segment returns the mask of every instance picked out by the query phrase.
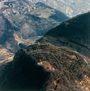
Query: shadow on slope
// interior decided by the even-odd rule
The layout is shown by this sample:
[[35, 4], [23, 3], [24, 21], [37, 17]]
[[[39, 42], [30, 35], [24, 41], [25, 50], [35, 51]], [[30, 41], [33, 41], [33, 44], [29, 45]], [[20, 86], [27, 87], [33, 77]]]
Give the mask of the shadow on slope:
[[43, 37], [39, 40], [36, 42], [46, 43], [44, 42], [49, 42], [55, 45], [60, 46], [65, 46], [71, 48], [71, 49], [81, 53], [82, 54], [86, 56], [90, 57], [90, 40], [89, 42], [90, 38], [90, 12], [86, 13], [81, 15], [79, 15], [75, 17], [65, 21], [58, 26], [52, 29], [47, 33], [46, 33], [44, 37]]

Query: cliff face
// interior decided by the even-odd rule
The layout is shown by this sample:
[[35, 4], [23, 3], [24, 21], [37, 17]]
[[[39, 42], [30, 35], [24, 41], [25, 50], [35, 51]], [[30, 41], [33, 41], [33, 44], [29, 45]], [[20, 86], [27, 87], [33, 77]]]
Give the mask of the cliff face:
[[52, 90], [57, 91], [65, 91], [63, 90], [70, 91], [78, 91], [76, 90], [83, 91], [88, 91], [90, 90], [89, 86], [90, 88], [89, 80], [90, 82], [90, 69], [89, 64], [90, 66], [90, 60], [84, 56], [74, 52], [64, 47], [55, 47], [54, 45], [48, 44], [38, 44], [40, 43], [32, 45], [24, 49], [20, 49], [15, 55], [13, 61], [12, 61], [8, 63], [3, 63], [0, 67], [0, 68], [5, 66], [4, 72], [2, 69], [0, 72], [4, 73], [0, 76], [0, 87], [6, 89], [14, 89], [12, 90], [19, 89], [32, 89], [30, 88], [34, 89], [30, 91], [37, 90], [42, 91], [48, 91]]
[[42, 43], [48, 42], [53, 44], [57, 46], [65, 46], [82, 54], [86, 56], [90, 57], [89, 52], [90, 54], [90, 40], [89, 42], [90, 38], [90, 12], [84, 14], [82, 14], [70, 19], [63, 22], [63, 23], [56, 27], [50, 30], [44, 37], [39, 40], [38, 41]]

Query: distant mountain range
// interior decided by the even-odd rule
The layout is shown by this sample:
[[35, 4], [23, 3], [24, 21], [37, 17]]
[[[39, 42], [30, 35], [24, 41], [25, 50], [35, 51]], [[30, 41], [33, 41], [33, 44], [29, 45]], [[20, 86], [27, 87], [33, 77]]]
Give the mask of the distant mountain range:
[[[21, 36], [26, 39], [29, 37], [36, 36], [36, 35], [40, 36], [45, 34], [48, 30], [54, 27], [59, 24], [61, 23], [59, 22], [61, 22], [68, 18], [69, 17], [67, 17], [62, 13], [61, 12], [54, 9], [42, 3], [37, 3], [33, 5], [29, 6], [28, 5], [24, 6], [24, 5], [17, 6], [17, 3], [13, 4], [12, 2], [8, 2], [9, 4], [7, 5], [8, 9], [3, 10], [3, 12], [6, 18], [10, 21], [12, 25], [16, 27], [19, 31], [18, 33], [20, 37]], [[9, 6], [12, 4], [12, 7]]]
[[[21, 6], [22, 5], [30, 7], [28, 6], [31, 5], [35, 3], [40, 2], [44, 3], [49, 6], [53, 7], [53, 8], [58, 10], [64, 13], [69, 17], [72, 17], [77, 15], [80, 14], [90, 11], [90, 0], [85, 0], [87, 1], [83, 0], [67, 0], [69, 1], [65, 0], [0, 0], [0, 8], [4, 9], [2, 8], [4, 5], [6, 9], [8, 7], [6, 6], [10, 3], [7, 2], [10, 2], [14, 4], [17, 3], [17, 7], [19, 4]], [[12, 4], [9, 6], [12, 7]], [[4, 4], [5, 2], [5, 5]]]
[[90, 54], [89, 56], [90, 52], [90, 12], [84, 14], [82, 14], [70, 19], [65, 21], [58, 26], [52, 29], [47, 33], [46, 32], [45, 36], [40, 39], [39, 42], [42, 43], [48, 42], [57, 46], [65, 46], [82, 54], [89, 57], [90, 59]]
[[[26, 45], [30, 45], [30, 44], [35, 42], [36, 39], [41, 38], [38, 36], [42, 36], [48, 31], [54, 27], [58, 25], [65, 20], [69, 18], [61, 12], [50, 7], [44, 4], [39, 2], [35, 4], [31, 5], [32, 4], [25, 1], [20, 1], [18, 0], [14, 1], [6, 0], [1, 2], [3, 2], [2, 6], [3, 5], [0, 10], [1, 10], [1, 17], [3, 22], [4, 20], [4, 23], [1, 23], [1, 27], [2, 27], [0, 32], [1, 32], [0, 38], [1, 36], [2, 40], [0, 40], [0, 45], [1, 45], [0, 49], [2, 50], [3, 47], [4, 51], [3, 49], [4, 52], [1, 51], [2, 56], [3, 54], [2, 58], [4, 57], [5, 59], [6, 51], [7, 51], [11, 53], [13, 53], [17, 51], [20, 47], [19, 44], [21, 43]], [[6, 32], [9, 31], [11, 32]], [[5, 18], [2, 18], [3, 17]]]
[[77, 15], [80, 14], [90, 11], [90, 0], [29, 0], [33, 3], [40, 2], [42, 2], [60, 11], [66, 14], [67, 16], [72, 17]]

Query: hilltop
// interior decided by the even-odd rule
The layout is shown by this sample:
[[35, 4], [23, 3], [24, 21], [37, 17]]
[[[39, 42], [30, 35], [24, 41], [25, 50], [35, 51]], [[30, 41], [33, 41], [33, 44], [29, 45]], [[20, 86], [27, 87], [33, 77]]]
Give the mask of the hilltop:
[[11, 89], [14, 91], [17, 91], [17, 89], [28, 91], [28, 90], [32, 89], [36, 91], [51, 91], [49, 90], [56, 91], [78, 91], [76, 90], [83, 91], [89, 91], [90, 89], [90, 82], [89, 84], [90, 78], [90, 59], [86, 58], [86, 57], [68, 49], [64, 47], [57, 47], [53, 45], [49, 44], [42, 44], [38, 43], [38, 44], [31, 45], [24, 49], [20, 49], [15, 55], [13, 60], [7, 61], [0, 65], [0, 73], [2, 73], [0, 76], [0, 88], [4, 89], [6, 91], [5, 89]]

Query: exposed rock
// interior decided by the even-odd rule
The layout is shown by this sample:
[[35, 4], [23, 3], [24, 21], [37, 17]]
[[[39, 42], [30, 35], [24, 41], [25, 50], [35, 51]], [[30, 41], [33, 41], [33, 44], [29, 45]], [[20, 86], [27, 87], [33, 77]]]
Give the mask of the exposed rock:
[[[36, 91], [73, 91], [90, 91], [90, 82], [89, 84], [90, 78], [90, 71], [88, 66], [90, 65], [90, 59], [89, 59], [78, 53], [76, 53], [64, 47], [56, 47], [50, 44], [42, 44], [38, 43], [38, 44], [31, 45], [28, 47], [24, 49], [20, 49], [15, 55], [13, 61], [10, 61], [12, 62], [6, 64], [5, 68], [1, 77], [0, 78], [0, 87], [6, 89], [4, 88], [10, 89], [10, 88], [14, 90], [16, 89], [36, 89]], [[2, 67], [1, 65], [0, 68]], [[34, 90], [30, 90], [32, 91]]]

